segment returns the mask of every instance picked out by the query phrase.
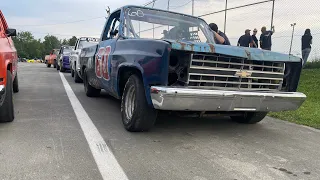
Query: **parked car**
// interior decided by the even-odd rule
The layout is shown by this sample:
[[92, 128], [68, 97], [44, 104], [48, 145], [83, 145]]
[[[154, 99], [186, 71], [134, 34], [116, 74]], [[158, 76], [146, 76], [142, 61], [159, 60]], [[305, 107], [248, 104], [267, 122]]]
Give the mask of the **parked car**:
[[57, 70], [60, 70], [60, 72], [65, 72], [66, 70], [70, 70], [70, 66], [69, 57], [70, 53], [74, 47], [75, 46], [70, 46], [63, 45], [60, 49], [57, 57], [58, 61], [57, 62]]
[[81, 83], [82, 81], [82, 75], [80, 69], [80, 63], [79, 56], [81, 53], [81, 49], [89, 46], [96, 45], [99, 41], [99, 39], [97, 38], [86, 37], [82, 37], [78, 39], [75, 45], [75, 48], [71, 51], [69, 59], [70, 60], [71, 74], [71, 75], [76, 83]]
[[29, 63], [34, 63], [36, 61], [34, 59], [30, 59], [26, 61]]
[[14, 108], [13, 93], [19, 92], [18, 75], [17, 69], [18, 59], [17, 52], [11, 37], [16, 36], [16, 30], [9, 28], [3, 14], [0, 9], [0, 122], [10, 122], [14, 120]]
[[59, 49], [53, 49], [50, 53], [49, 58], [47, 62], [47, 66], [48, 68], [52, 66], [50, 65], [53, 65], [55, 69], [57, 66], [57, 56], [59, 52]]
[[256, 123], [264, 119], [268, 112], [273, 111], [296, 110], [305, 100], [307, 96], [302, 93], [296, 92], [301, 72], [301, 59], [295, 56], [253, 48], [219, 45], [215, 43], [213, 33], [206, 22], [201, 18], [169, 11], [135, 6], [125, 6], [112, 13], [108, 18], [105, 25], [98, 45], [83, 48], [80, 57], [83, 67], [81, 67], [83, 76], [85, 93], [89, 97], [98, 96], [102, 88], [116, 98], [121, 100], [121, 110], [123, 126], [129, 131], [145, 131], [150, 129], [156, 121], [158, 110], [178, 112], [182, 114], [196, 114], [200, 117], [209, 114], [221, 114], [230, 116], [233, 121], [249, 124]]

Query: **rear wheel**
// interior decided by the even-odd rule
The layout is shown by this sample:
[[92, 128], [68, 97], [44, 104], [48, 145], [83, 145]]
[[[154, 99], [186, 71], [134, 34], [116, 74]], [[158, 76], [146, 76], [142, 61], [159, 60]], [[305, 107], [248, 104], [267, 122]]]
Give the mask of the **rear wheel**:
[[51, 66], [51, 64], [47, 64], [47, 67], [50, 68]]
[[261, 121], [265, 118], [268, 113], [269, 112], [244, 112], [242, 116], [231, 116], [231, 119], [236, 122], [246, 124], [255, 124]]
[[80, 77], [78, 73], [79, 72], [74, 72], [74, 82], [78, 83], [82, 83], [83, 81]]
[[88, 81], [88, 76], [86, 72], [86, 70], [85, 68], [84, 75], [84, 86], [85, 92], [88, 97], [96, 97], [100, 95], [101, 89], [97, 89], [91, 86]]
[[126, 130], [133, 132], [144, 131], [148, 131], [154, 124], [156, 120], [157, 115], [157, 111], [155, 109], [148, 105], [147, 100], [145, 94], [145, 90], [142, 81], [136, 74], [130, 76], [125, 86], [124, 91], [122, 96], [121, 107], [122, 121], [124, 126]]
[[5, 95], [4, 97], [2, 106], [0, 108], [0, 122], [12, 122], [14, 119], [14, 112], [13, 95], [13, 89], [12, 76], [10, 71], [7, 71], [7, 75], [6, 90]]
[[[65, 72], [67, 70], [62, 66], [60, 66], [60, 72]], [[61, 62], [61, 64], [62, 64], [62, 63]]]
[[13, 82], [13, 92], [15, 93], [19, 92], [19, 88], [18, 77], [18, 73], [17, 73], [15, 78]]

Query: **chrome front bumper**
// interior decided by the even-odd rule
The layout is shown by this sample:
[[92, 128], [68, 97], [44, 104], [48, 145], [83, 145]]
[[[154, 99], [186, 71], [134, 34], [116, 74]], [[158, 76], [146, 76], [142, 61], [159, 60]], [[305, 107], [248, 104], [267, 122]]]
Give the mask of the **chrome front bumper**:
[[263, 112], [293, 110], [298, 109], [306, 99], [306, 95], [298, 92], [257, 92], [235, 91], [211, 90], [198, 89], [182, 88], [166, 87], [152, 86], [150, 91], [153, 105], [155, 109], [163, 110], [186, 111], [259, 111]]

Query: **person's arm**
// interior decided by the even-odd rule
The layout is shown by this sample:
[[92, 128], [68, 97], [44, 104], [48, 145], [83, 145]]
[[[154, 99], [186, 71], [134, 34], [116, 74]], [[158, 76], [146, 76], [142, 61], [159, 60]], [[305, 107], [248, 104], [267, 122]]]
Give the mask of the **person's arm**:
[[311, 35], [310, 45], [311, 43], [312, 45], [312, 39], [313, 39]]
[[260, 41], [259, 39], [260, 45], [260, 49], [262, 46], [262, 33], [260, 36]]
[[215, 39], [221, 44], [223, 44], [225, 41], [225, 39], [217, 33], [215, 31], [214, 33]]
[[240, 42], [241, 36], [238, 40], [237, 45], [238, 46], [240, 46]]
[[275, 28], [276, 27], [272, 26], [272, 34], [275, 33]]

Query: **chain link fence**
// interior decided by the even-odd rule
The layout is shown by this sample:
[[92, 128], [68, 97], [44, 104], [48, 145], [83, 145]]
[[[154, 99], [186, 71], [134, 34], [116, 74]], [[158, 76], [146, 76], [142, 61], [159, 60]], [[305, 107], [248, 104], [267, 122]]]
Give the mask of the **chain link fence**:
[[[159, 9], [163, 9], [202, 17], [208, 23], [216, 23], [221, 31], [225, 31], [232, 45], [237, 45], [237, 42], [240, 36], [244, 34], [245, 29], [252, 29], [257, 28], [258, 32], [257, 36], [259, 40], [261, 32], [261, 27], [266, 25], [267, 29], [271, 28], [273, 1], [261, 0], [194, 0], [156, 0], [145, 5], [148, 7], [153, 7]], [[306, 1], [298, 0], [275, 0], [273, 24], [276, 31], [272, 37], [272, 51], [275, 51], [283, 53], [289, 53], [293, 28], [292, 28], [291, 24], [296, 23], [295, 29], [292, 41], [292, 49], [291, 53], [301, 57], [301, 37], [304, 33], [305, 29], [310, 28], [313, 38], [312, 50], [309, 57], [309, 61], [320, 59], [320, 15], [319, 0], [310, 0]], [[227, 11], [226, 22], [225, 19], [225, 10], [227, 6]], [[226, 24], [224, 29], [225, 22]]]

